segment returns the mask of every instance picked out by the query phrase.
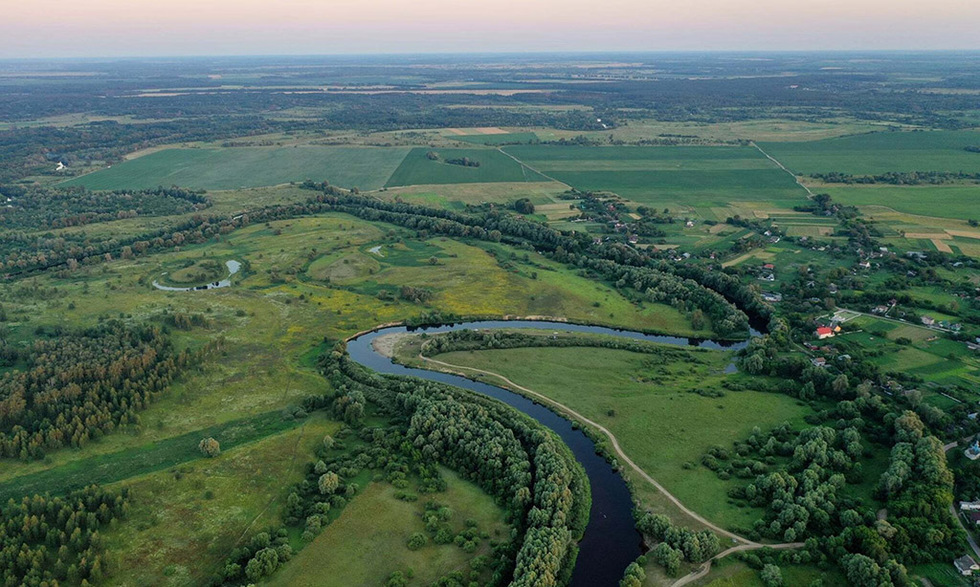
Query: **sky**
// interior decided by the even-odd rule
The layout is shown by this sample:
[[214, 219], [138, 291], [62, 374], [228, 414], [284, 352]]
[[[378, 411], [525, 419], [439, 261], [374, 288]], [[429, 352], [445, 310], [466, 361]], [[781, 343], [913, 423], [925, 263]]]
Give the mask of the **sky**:
[[0, 58], [91, 57], [212, 55], [250, 55], [562, 51], [767, 50], [980, 50], [980, 0], [261, 0], [77, 0], [70, 2], [43, 0], [0, 0]]

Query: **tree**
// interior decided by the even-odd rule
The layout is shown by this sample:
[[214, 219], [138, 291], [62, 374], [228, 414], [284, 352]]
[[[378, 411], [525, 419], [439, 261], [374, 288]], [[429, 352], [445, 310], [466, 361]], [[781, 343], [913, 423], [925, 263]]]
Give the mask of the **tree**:
[[329, 434], [324, 436], [322, 443], [323, 443], [323, 447], [328, 450], [332, 448], [334, 445], [334, 439]]
[[673, 548], [665, 542], [661, 542], [653, 551], [654, 560], [664, 568], [668, 576], [675, 577], [679, 569], [682, 558], [680, 551]]
[[772, 564], [765, 564], [762, 569], [760, 575], [761, 580], [766, 587], [782, 587], [783, 583], [783, 579], [780, 568], [776, 565]]
[[414, 551], [419, 549], [426, 545], [427, 541], [427, 537], [422, 532], [417, 532], [411, 535], [408, 541], [407, 545], [409, 549]]
[[218, 441], [212, 437], [208, 437], [201, 440], [199, 444], [199, 449], [204, 456], [211, 458], [217, 457], [220, 453], [220, 445]]
[[522, 198], [517, 200], [514, 204], [514, 208], [518, 213], [527, 215], [534, 214], [536, 208], [529, 198]]
[[321, 494], [332, 494], [339, 488], [339, 476], [334, 472], [327, 472], [320, 476], [318, 482], [318, 487]]
[[702, 330], [706, 325], [706, 321], [704, 313], [701, 309], [695, 309], [690, 316], [690, 320], [692, 328], [696, 330]]
[[635, 562], [633, 562], [625, 570], [623, 579], [619, 583], [620, 587], [641, 587], [646, 577], [643, 568]]

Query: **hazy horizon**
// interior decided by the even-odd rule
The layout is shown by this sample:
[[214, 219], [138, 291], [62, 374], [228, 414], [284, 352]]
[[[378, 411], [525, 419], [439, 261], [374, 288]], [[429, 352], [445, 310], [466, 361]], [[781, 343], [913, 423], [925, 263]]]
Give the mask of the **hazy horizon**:
[[423, 0], [410, 4], [394, 0], [336, 0], [326, 3], [309, 0], [212, 0], [205, 5], [189, 0], [176, 0], [137, 6], [118, 0], [90, 0], [70, 6], [47, 2], [21, 3], [4, 8], [5, 18], [0, 25], [0, 58], [262, 56], [477, 53], [626, 52], [759, 52], [980, 50], [980, 35], [976, 35], [976, 23], [980, 21], [980, 2], [969, 0], [942, 0], [927, 4], [911, 0], [827, 0], [818, 6], [800, 1], [759, 0], [750, 6], [719, 0], [694, 0], [681, 4], [659, 0], [610, 0], [601, 6], [581, 0], [496, 1], [461, 4], [445, 0]]

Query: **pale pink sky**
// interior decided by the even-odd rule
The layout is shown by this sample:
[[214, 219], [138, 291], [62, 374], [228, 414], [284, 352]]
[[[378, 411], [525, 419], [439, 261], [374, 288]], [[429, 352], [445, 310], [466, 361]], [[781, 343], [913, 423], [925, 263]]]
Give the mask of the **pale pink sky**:
[[119, 56], [164, 55], [458, 52], [667, 50], [938, 49], [980, 49], [980, 0], [154, 0], [77, 0], [70, 2], [43, 0], [0, 0], [0, 57]]

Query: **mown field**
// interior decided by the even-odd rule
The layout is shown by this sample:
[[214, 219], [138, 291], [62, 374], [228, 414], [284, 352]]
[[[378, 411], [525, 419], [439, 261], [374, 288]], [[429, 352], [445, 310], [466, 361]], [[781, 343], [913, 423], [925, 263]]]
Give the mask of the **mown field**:
[[[566, 348], [531, 348], [444, 353], [434, 358], [447, 363], [495, 372], [566, 405], [608, 428], [617, 436], [623, 449], [642, 468], [666, 487], [686, 505], [714, 522], [727, 527], [747, 527], [759, 516], [758, 510], [733, 508], [728, 502], [727, 491], [731, 485], [697, 463], [711, 446], [730, 447], [732, 442], [747, 437], [755, 425], [766, 430], [787, 421], [799, 426], [810, 409], [787, 396], [754, 391], [724, 392], [724, 397], [707, 397], [691, 392], [696, 388], [719, 391], [726, 376], [722, 372], [732, 359], [729, 353], [716, 351], [691, 353], [689, 360], [658, 363], [653, 356], [626, 351], [583, 347]], [[489, 382], [500, 384], [494, 378], [476, 376]]]
[[805, 195], [790, 175], [780, 170], [755, 149], [748, 147], [609, 147], [532, 145], [504, 147], [506, 151], [543, 173], [584, 191], [611, 191], [638, 203], [658, 207], [703, 207], [726, 206], [733, 200], [780, 202], [800, 202]]
[[101, 190], [134, 189], [176, 185], [192, 189], [226, 190], [248, 187], [268, 186], [303, 180], [326, 181], [342, 187], [356, 187], [365, 190], [381, 188], [408, 153], [408, 148], [391, 148], [299, 146], [295, 147], [258, 147], [171, 149], [162, 150], [66, 181], [61, 185], [78, 185]]
[[513, 133], [479, 134], [455, 135], [447, 135], [447, 138], [475, 144], [490, 145], [501, 145], [519, 143], [530, 143], [538, 140], [537, 134], [530, 132], [515, 132]]
[[[415, 185], [501, 182], [533, 182], [548, 180], [498, 150], [485, 148], [461, 149], [442, 149], [416, 148], [411, 150], [385, 184], [388, 187]], [[447, 160], [467, 158], [480, 163], [479, 167], [471, 167], [447, 163]], [[426, 156], [431, 150], [439, 154], [439, 160], [431, 160]]]
[[859, 175], [917, 171], [980, 172], [980, 153], [965, 152], [964, 147], [980, 145], [980, 131], [921, 131], [917, 132], [885, 132], [865, 134], [807, 142], [772, 142], [760, 143], [761, 147], [795, 173], [806, 174], [836, 172]]

